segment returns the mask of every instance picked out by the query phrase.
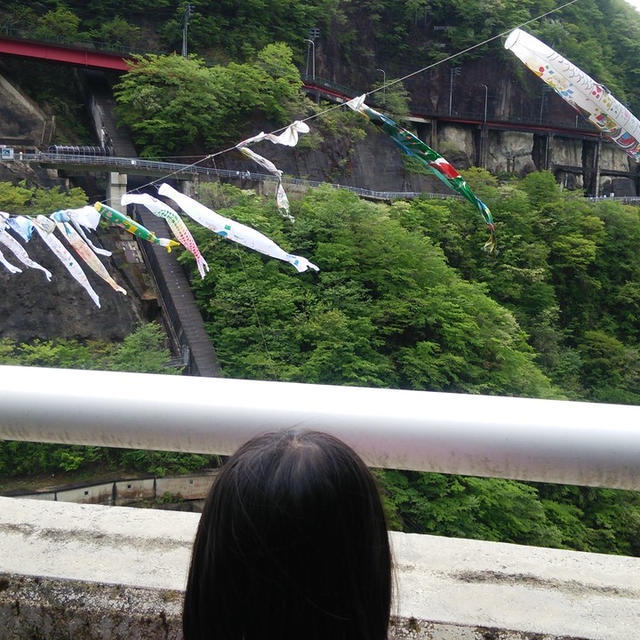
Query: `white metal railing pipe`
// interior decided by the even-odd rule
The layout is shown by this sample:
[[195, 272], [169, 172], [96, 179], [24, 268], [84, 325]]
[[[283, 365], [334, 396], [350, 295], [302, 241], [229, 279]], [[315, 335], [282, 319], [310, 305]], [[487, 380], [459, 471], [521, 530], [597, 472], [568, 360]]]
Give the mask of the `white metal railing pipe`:
[[0, 366], [0, 439], [228, 454], [256, 433], [293, 427], [316, 429], [332, 433], [352, 445], [371, 466], [640, 490], [640, 407], [518, 398], [211, 378]]

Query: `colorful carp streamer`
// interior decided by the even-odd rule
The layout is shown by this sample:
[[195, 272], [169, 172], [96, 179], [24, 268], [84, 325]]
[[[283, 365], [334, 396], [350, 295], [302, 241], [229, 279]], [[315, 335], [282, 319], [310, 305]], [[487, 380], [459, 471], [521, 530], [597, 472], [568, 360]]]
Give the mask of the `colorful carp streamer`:
[[89, 239], [83, 231], [83, 227], [94, 231], [97, 227], [101, 217], [98, 211], [92, 206], [87, 205], [83, 207], [75, 209], [66, 209], [61, 211], [68, 215], [73, 226], [81, 237], [95, 253], [101, 255], [109, 257], [113, 253], [95, 246]]
[[193, 199], [177, 191], [168, 184], [164, 183], [159, 187], [159, 194], [172, 200], [192, 219], [221, 236], [264, 254], [291, 263], [300, 273], [310, 269], [318, 271], [318, 267], [303, 257], [287, 253], [273, 241], [261, 233], [243, 224], [222, 216]]
[[144, 206], [155, 215], [165, 219], [174, 235], [183, 246], [194, 255], [197, 267], [202, 279], [209, 270], [209, 268], [189, 230], [177, 212], [163, 202], [148, 194], [124, 194], [121, 199], [121, 205], [139, 204]]
[[79, 265], [73, 257], [55, 236], [56, 223], [52, 220], [42, 215], [38, 215], [33, 223], [38, 233], [42, 239], [59, 259], [72, 276], [87, 292], [98, 307], [100, 307], [100, 301], [98, 296], [91, 286], [86, 276]]
[[126, 290], [119, 285], [110, 275], [107, 270], [89, 246], [69, 223], [71, 219], [68, 213], [64, 211], [59, 211], [51, 214], [50, 218], [55, 222], [58, 229], [67, 240], [79, 256], [91, 269], [115, 290], [127, 296]]
[[0, 211], [0, 242], [12, 251], [15, 256], [26, 266], [34, 269], [41, 270], [45, 275], [48, 281], [51, 281], [52, 274], [45, 268], [31, 259], [25, 249], [5, 230], [9, 216], [10, 215]]
[[156, 235], [134, 220], [114, 209], [100, 202], [96, 202], [94, 206], [97, 211], [106, 219], [113, 223], [121, 226], [128, 232], [152, 243], [157, 244], [166, 248], [169, 253], [174, 246], [179, 246], [179, 243], [169, 239], [163, 238], [158, 238]]
[[276, 190], [276, 203], [278, 208], [282, 215], [294, 223], [295, 219], [290, 213], [290, 207], [288, 199], [281, 180], [283, 172], [276, 167], [271, 161], [247, 148], [247, 145], [262, 141], [267, 140], [273, 143], [291, 147], [296, 146], [301, 133], [308, 133], [310, 130], [308, 125], [301, 121], [295, 121], [284, 130], [281, 134], [277, 135], [262, 132], [257, 135], [242, 141], [235, 146], [241, 153], [266, 169], [278, 178]]
[[490, 237], [483, 247], [491, 253], [496, 250], [496, 242], [494, 222], [490, 211], [486, 204], [475, 195], [464, 179], [452, 165], [443, 157], [411, 133], [398, 125], [395, 121], [364, 104], [365, 94], [345, 103], [352, 109], [358, 112], [383, 130], [400, 148], [404, 153], [417, 160], [446, 185], [472, 203], [479, 211], [490, 230]]
[[508, 37], [504, 46], [518, 57], [527, 67], [552, 88], [587, 120], [594, 125], [605, 135], [618, 145], [637, 162], [640, 162], [640, 121], [623, 106], [606, 88], [538, 39], [519, 29], [515, 29]]

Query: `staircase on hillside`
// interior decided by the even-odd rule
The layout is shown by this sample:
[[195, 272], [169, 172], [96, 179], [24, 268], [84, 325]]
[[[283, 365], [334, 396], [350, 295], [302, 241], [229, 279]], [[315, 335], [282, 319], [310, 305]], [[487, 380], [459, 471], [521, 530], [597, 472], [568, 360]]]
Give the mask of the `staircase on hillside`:
[[[220, 368], [213, 348], [183, 269], [178, 263], [175, 254], [170, 254], [163, 248], [141, 240], [138, 244], [153, 280], [165, 321], [175, 347], [185, 368], [184, 373], [188, 375], [215, 377], [219, 375]], [[103, 130], [109, 137], [113, 152], [116, 156], [133, 158], [137, 155], [127, 130], [116, 125], [115, 103], [111, 87], [103, 71], [83, 71], [90, 109], [99, 140]], [[136, 207], [136, 218], [146, 227], [160, 237], [171, 237], [171, 233], [165, 221], [155, 216], [143, 207]]]

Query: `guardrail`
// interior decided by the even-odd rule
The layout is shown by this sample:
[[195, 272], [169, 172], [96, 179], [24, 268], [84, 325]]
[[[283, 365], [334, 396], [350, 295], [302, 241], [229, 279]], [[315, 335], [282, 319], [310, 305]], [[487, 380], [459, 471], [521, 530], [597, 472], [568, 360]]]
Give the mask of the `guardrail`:
[[615, 488], [640, 490], [640, 407], [563, 401], [289, 383], [125, 373], [0, 366], [0, 438], [44, 442], [228, 454], [256, 433], [293, 427], [316, 429], [332, 433], [352, 445], [371, 466]]
[[[151, 160], [111, 156], [94, 156], [59, 154], [40, 152], [33, 153], [19, 152], [15, 154], [14, 160], [57, 165], [74, 165], [121, 172], [121, 173], [134, 172], [146, 175], [158, 175], [176, 179], [181, 175], [206, 176], [233, 179], [251, 180], [261, 182], [276, 182], [277, 178], [273, 175], [247, 171], [230, 170]], [[345, 185], [283, 176], [282, 180], [283, 184], [294, 184], [309, 187], [327, 186], [331, 188], [347, 190], [365, 198], [384, 200], [423, 198], [440, 199], [461, 199], [460, 195], [445, 193], [380, 191]], [[640, 197], [629, 196], [610, 197], [588, 197], [590, 201], [613, 200], [629, 204], [640, 204]]]

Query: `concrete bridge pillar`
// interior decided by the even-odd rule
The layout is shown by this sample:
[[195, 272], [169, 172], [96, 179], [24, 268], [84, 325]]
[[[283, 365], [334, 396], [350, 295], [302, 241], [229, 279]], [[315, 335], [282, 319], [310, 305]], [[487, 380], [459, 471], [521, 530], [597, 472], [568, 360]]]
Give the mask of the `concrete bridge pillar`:
[[545, 155], [544, 163], [545, 165], [545, 170], [551, 169], [553, 154], [554, 133], [549, 133], [546, 138]]
[[182, 192], [183, 194], [193, 198], [197, 197], [198, 186], [199, 184], [198, 176], [199, 175], [195, 174], [192, 180], [187, 180], [183, 181], [182, 186]]
[[478, 141], [477, 165], [482, 168], [487, 168], [488, 153], [489, 143], [489, 135], [488, 127], [485, 122], [481, 127], [479, 132]]
[[126, 213], [126, 206], [122, 206], [120, 203], [121, 196], [125, 194], [127, 190], [127, 176], [128, 175], [116, 172], [110, 172], [106, 195], [106, 199], [111, 207], [123, 213]]
[[429, 146], [436, 149], [438, 145], [438, 121], [436, 118], [432, 118], [431, 123], [431, 128]]

